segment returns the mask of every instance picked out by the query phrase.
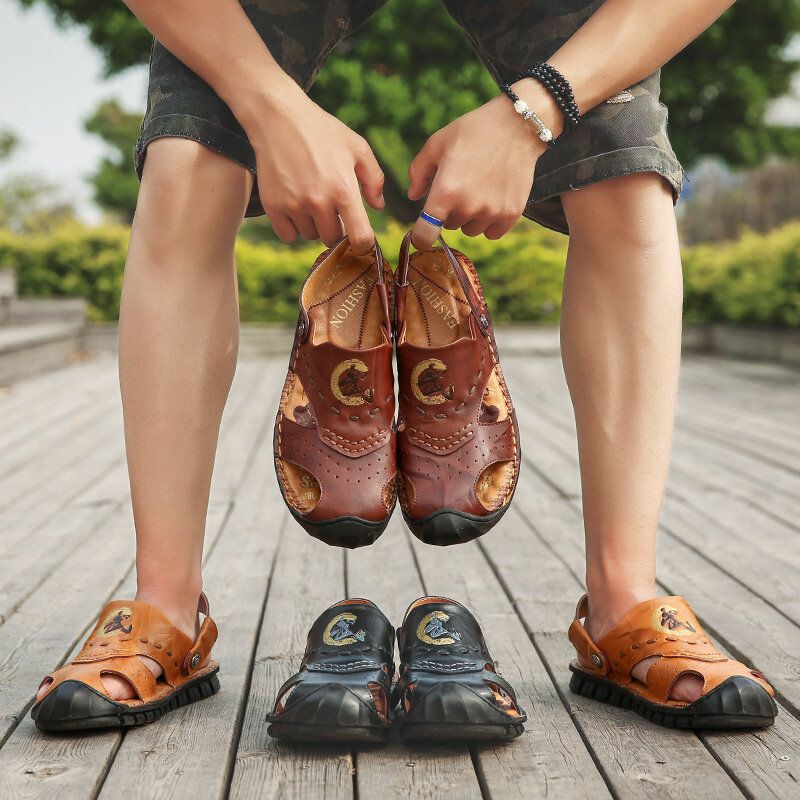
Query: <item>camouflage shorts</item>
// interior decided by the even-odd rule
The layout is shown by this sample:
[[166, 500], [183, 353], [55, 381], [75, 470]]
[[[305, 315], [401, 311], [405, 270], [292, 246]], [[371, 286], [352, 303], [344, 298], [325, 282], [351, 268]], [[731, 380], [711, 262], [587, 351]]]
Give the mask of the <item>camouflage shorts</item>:
[[[568, 233], [560, 196], [563, 192], [609, 178], [640, 172], [656, 172], [668, 182], [677, 201], [684, 175], [667, 136], [667, 108], [659, 102], [660, 72], [656, 72], [629, 89], [633, 99], [623, 103], [603, 103], [585, 114], [577, 128], [564, 135], [538, 159], [532, 193], [525, 215], [548, 227]], [[548, 59], [588, 18], [604, 0], [500, 0], [493, 2], [444, 0], [446, 7], [463, 30], [478, 57], [497, 80], [508, 80], [527, 66]], [[175, 136], [196, 140], [255, 171], [255, 154], [232, 112], [213, 90], [156, 41], [151, 56], [148, 104], [135, 154], [136, 169], [141, 177], [147, 145], [155, 138]], [[307, 91], [329, 52], [384, 4], [382, 0], [243, 0], [244, 10], [278, 62]], [[253, 216], [264, 213], [255, 190], [247, 214]]]

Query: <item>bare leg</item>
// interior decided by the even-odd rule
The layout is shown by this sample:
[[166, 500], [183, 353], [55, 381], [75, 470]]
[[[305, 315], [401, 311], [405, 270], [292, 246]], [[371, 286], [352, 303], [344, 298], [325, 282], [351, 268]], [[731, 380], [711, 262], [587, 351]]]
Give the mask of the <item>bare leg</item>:
[[[596, 641], [637, 603], [655, 596], [656, 533], [666, 480], [679, 374], [682, 297], [680, 254], [671, 196], [664, 182], [656, 174], [639, 174], [606, 181], [561, 196], [571, 229], [561, 328], [563, 363], [572, 398], [578, 433], [586, 542], [586, 581], [590, 600], [589, 633]], [[696, 699], [703, 682], [691, 675], [678, 680], [671, 696], [676, 699]], [[633, 674], [643, 682], [652, 658], [637, 664]]]
[[[221, 416], [235, 369], [238, 344], [238, 304], [233, 244], [243, 217], [252, 182], [249, 172], [238, 164], [186, 139], [158, 139], [149, 146], [128, 255], [120, 318], [119, 366], [125, 425], [125, 437], [137, 540], [137, 598], [160, 608], [178, 628], [194, 638], [197, 628], [197, 601], [202, 588], [201, 563], [209, 490]], [[103, 676], [104, 687], [118, 700], [134, 696], [131, 687], [122, 677]], [[144, 659], [157, 675], [161, 671], [156, 662]]]

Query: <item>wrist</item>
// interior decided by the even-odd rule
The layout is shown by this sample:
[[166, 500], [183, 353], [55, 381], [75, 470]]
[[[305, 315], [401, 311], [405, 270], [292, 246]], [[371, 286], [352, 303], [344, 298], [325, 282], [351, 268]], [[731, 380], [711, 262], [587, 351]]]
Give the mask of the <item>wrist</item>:
[[310, 102], [301, 88], [283, 70], [277, 70], [277, 74], [268, 76], [267, 79], [253, 85], [243, 91], [240, 86], [235, 92], [235, 98], [228, 104], [239, 122], [247, 133], [258, 130], [277, 116], [291, 113], [292, 108], [299, 108]]
[[564, 128], [564, 116], [551, 94], [534, 78], [524, 78], [510, 85], [513, 90], [542, 120], [551, 131], [555, 140], [561, 134]]

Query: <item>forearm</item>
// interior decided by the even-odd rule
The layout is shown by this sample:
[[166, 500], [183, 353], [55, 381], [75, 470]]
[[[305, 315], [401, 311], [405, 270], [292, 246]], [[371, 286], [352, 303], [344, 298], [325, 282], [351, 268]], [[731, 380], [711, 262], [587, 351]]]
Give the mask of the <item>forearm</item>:
[[548, 61], [566, 76], [571, 83], [579, 109], [583, 113], [606, 99], [638, 82], [666, 63], [705, 30], [733, 4], [734, 0], [607, 0], [590, 18]]
[[[733, 4], [734, 0], [606, 0], [589, 19], [548, 61], [570, 81], [580, 113], [584, 113], [610, 97], [640, 81], [666, 63], [706, 29]], [[551, 100], [533, 78], [516, 83], [517, 91], [536, 109], [538, 103], [555, 126], [554, 133], [560, 132], [563, 121]]]
[[158, 0], [124, 0], [125, 4], [165, 47], [209, 84], [231, 109], [245, 128], [261, 114], [267, 104], [278, 104], [284, 99], [302, 91], [279, 66], [236, 0], [172, 0], [168, 3]]

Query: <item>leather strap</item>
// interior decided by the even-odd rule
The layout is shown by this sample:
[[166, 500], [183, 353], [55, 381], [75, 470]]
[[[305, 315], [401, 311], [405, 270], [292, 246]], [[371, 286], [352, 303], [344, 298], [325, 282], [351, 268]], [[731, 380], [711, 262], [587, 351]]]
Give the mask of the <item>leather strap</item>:
[[[487, 307], [478, 295], [460, 260], [447, 244], [440, 233], [439, 240], [470, 307], [472, 315], [479, 329], [484, 336], [489, 336], [491, 328], [491, 323]], [[408, 286], [408, 271], [410, 259], [411, 230], [404, 237], [401, 244], [396, 282], [398, 286]], [[462, 258], [467, 259], [463, 254], [459, 254]], [[400, 314], [400, 309], [398, 309], [398, 317]]]
[[172, 687], [179, 686], [205, 665], [217, 638], [217, 627], [209, 615], [208, 598], [202, 593], [198, 603], [198, 613], [205, 615], [197, 637], [194, 641], [177, 629], [157, 607], [140, 601], [130, 600], [115, 600], [108, 603], [101, 614], [95, 627], [75, 659], [46, 678], [52, 679], [48, 692], [65, 680], [75, 680], [86, 684], [102, 693], [106, 693], [100, 677], [105, 673], [117, 674], [130, 682], [140, 699], [146, 702], [154, 697], [159, 688], [158, 681], [137, 656], [146, 656], [156, 661], [163, 670], [163, 681]]
[[[698, 674], [704, 681], [704, 693], [710, 691], [732, 676], [741, 676], [758, 682], [772, 695], [774, 691], [763, 678], [743, 664], [727, 657], [716, 648], [701, 627], [688, 603], [682, 597], [670, 596], [645, 601], [635, 606], [597, 644], [590, 638], [582, 622], [589, 610], [588, 596], [584, 595], [579, 601], [574, 619], [569, 629], [569, 638], [577, 652], [580, 669], [607, 678], [656, 703], [669, 704], [672, 688], [677, 678], [686, 673]], [[632, 670], [639, 662], [654, 656], [659, 657], [647, 670], [646, 685], [632, 677]]]

